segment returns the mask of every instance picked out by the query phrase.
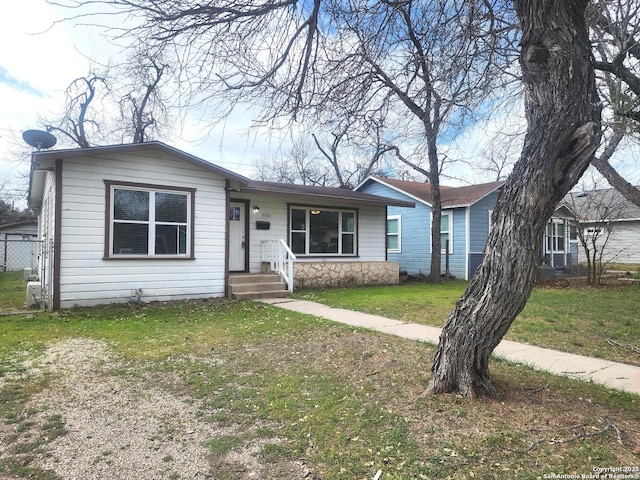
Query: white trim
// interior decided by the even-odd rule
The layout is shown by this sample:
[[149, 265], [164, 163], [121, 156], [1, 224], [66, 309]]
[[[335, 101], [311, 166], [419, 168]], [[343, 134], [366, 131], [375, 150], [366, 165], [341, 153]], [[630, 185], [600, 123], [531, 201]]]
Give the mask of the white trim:
[[465, 228], [466, 232], [465, 245], [465, 251], [467, 252], [465, 256], [465, 272], [464, 274], [465, 280], [469, 280], [470, 245], [471, 227], [470, 223], [471, 221], [471, 213], [470, 206], [465, 208]]
[[[441, 217], [447, 216], [449, 219], [448, 223], [449, 227], [447, 232], [449, 236], [449, 254], [454, 254], [454, 225], [453, 227], [454, 211], [452, 210], [443, 210], [441, 213]], [[441, 245], [441, 253], [446, 255], [445, 245]], [[442, 237], [442, 229], [440, 234]], [[442, 224], [442, 218], [441, 220], [441, 226]]]
[[[449, 228], [450, 250], [449, 251], [450, 254], [454, 253], [453, 250], [453, 210], [442, 210], [441, 213], [441, 217], [446, 215], [446, 216], [450, 217]], [[429, 221], [429, 252], [431, 253], [433, 249], [433, 245], [432, 236], [433, 213], [431, 210]], [[441, 245], [441, 255], [446, 253], [445, 249], [443, 245]], [[442, 236], [442, 229], [440, 233]], [[441, 220], [442, 223], [442, 217]]]
[[360, 187], [364, 185], [368, 180], [374, 181], [391, 189], [420, 203], [429, 207], [432, 207], [431, 203], [430, 203], [403, 190], [397, 187], [383, 181], [379, 179], [369, 176], [354, 189], [354, 190], [358, 191]]

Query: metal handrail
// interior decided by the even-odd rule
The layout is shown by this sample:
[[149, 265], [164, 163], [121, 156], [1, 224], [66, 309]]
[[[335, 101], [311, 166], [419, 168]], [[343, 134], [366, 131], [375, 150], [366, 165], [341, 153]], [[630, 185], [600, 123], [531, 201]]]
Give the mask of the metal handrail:
[[278, 273], [285, 282], [290, 293], [293, 293], [293, 263], [297, 258], [283, 239], [278, 240], [267, 240], [262, 242], [262, 261], [270, 263], [270, 269]]

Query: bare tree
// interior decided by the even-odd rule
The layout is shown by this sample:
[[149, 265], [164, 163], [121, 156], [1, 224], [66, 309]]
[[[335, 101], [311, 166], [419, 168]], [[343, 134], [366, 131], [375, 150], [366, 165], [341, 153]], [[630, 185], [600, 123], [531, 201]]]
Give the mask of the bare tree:
[[462, 126], [501, 77], [496, 59], [508, 53], [516, 34], [505, 2], [494, 0], [461, 0], [358, 2], [345, 2], [338, 0], [284, 0], [265, 3], [251, 0], [215, 0], [176, 2], [169, 0], [64, 0], [59, 3], [74, 7], [91, 6], [89, 16], [94, 17], [101, 4], [107, 14], [113, 8], [137, 21], [132, 33], [156, 50], [171, 49], [177, 53], [185, 87], [198, 104], [215, 100], [228, 107], [220, 109], [222, 117], [235, 105], [245, 102], [261, 103], [265, 108], [257, 123], [284, 117], [297, 121], [325, 124], [331, 119], [364, 119], [382, 109], [394, 110], [415, 131], [425, 140], [432, 197], [432, 244], [431, 279], [439, 281], [441, 264], [440, 226], [441, 206], [439, 179], [441, 161], [437, 141], [445, 132], [451, 135], [456, 126]]
[[322, 186], [334, 186], [336, 183], [329, 169], [323, 167], [321, 160], [316, 153], [316, 150], [311, 141], [299, 136], [292, 144], [291, 148], [283, 155], [275, 158], [262, 159], [255, 162], [255, 171], [259, 180], [286, 183]]
[[127, 63], [119, 67], [121, 77], [127, 79], [127, 84], [119, 89], [124, 91], [121, 95], [118, 102], [123, 127], [121, 135], [125, 138], [130, 138], [131, 143], [142, 143], [150, 139], [161, 130], [162, 125], [168, 121], [168, 101], [164, 98], [162, 89], [169, 71], [169, 65], [158, 56], [143, 48], [133, 54]]
[[331, 133], [327, 145], [323, 145], [322, 139], [316, 134], [312, 132], [312, 137], [317, 148], [330, 166], [338, 187], [352, 189], [367, 177], [375, 172], [385, 155], [399, 149], [394, 145], [388, 143], [383, 139], [384, 123], [370, 120], [366, 123], [375, 124], [365, 129], [366, 134], [373, 138], [357, 139], [350, 138], [351, 125], [349, 121], [343, 122], [337, 131]]
[[484, 259], [463, 295], [448, 318], [441, 335], [432, 370], [429, 391], [433, 393], [458, 392], [467, 397], [490, 395], [494, 391], [489, 372], [489, 358], [530, 296], [538, 265], [540, 242], [547, 222], [559, 202], [579, 179], [591, 161], [600, 139], [600, 102], [597, 95], [590, 45], [585, 18], [586, 0], [515, 0], [514, 4], [521, 22], [522, 33], [520, 61], [526, 95], [525, 109], [528, 127], [521, 156], [502, 191], [492, 217], [493, 227], [489, 236]]
[[[228, 1], [188, 3], [165, 0], [81, 0], [77, 3], [115, 5], [131, 16], [139, 16], [140, 34], [149, 41], [183, 49], [182, 68], [191, 72], [196, 87], [235, 102], [268, 99], [262, 120], [288, 115], [297, 120], [328, 114], [341, 119], [355, 112], [375, 112], [381, 104], [408, 114], [425, 139], [433, 197], [432, 277], [440, 273], [440, 215], [438, 138], [452, 126], [463, 125], [501, 73], [494, 60], [508, 50], [515, 36], [511, 20], [511, 3], [496, 0], [347, 2], [326, 0], [307, 2], [288, 0], [268, 3]], [[470, 398], [493, 393], [488, 366], [491, 354], [529, 298], [538, 264], [540, 238], [556, 205], [576, 183], [592, 159], [600, 139], [600, 108], [585, 17], [586, 0], [513, 0], [522, 30], [520, 61], [526, 95], [525, 106], [528, 128], [521, 156], [504, 187], [493, 215], [493, 224], [484, 261], [444, 327], [432, 369], [430, 392], [458, 392]]]
[[631, 202], [640, 206], [640, 191], [623, 177], [611, 164], [611, 160], [616, 150], [626, 136], [637, 136], [640, 125], [640, 60], [640, 0], [594, 0], [589, 7], [588, 18], [595, 57], [594, 65], [599, 74], [600, 97], [606, 100], [609, 127], [604, 150], [592, 163], [610, 184], [623, 194]]
[[101, 95], [102, 98], [106, 94], [107, 84], [105, 76], [91, 72], [86, 76], [77, 78], [71, 82], [65, 91], [66, 101], [65, 110], [59, 119], [55, 121], [45, 121], [45, 127], [47, 131], [62, 134], [66, 140], [81, 148], [89, 148], [92, 144], [92, 139], [99, 134], [103, 122], [99, 117], [98, 110], [92, 106], [100, 87], [104, 88], [106, 92]]
[[628, 204], [626, 200], [614, 188], [604, 189], [590, 188], [586, 189], [583, 185], [583, 191], [571, 193], [565, 198], [565, 203], [573, 215], [572, 219], [576, 226], [577, 236], [585, 255], [587, 270], [587, 277], [589, 285], [600, 285], [606, 266], [625, 252], [617, 249], [612, 242], [616, 221], [624, 217]]

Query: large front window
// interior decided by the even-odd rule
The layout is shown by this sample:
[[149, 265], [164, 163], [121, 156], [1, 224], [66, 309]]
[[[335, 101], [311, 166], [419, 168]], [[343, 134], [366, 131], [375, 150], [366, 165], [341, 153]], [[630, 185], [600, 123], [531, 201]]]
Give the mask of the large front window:
[[194, 192], [160, 188], [146, 188], [126, 185], [109, 185], [109, 242], [107, 253], [109, 257], [139, 256], [156, 257], [187, 257], [192, 256], [191, 246], [192, 210], [191, 204]]
[[300, 255], [356, 255], [356, 211], [345, 210], [299, 207], [291, 207], [290, 212], [290, 243], [293, 253]]

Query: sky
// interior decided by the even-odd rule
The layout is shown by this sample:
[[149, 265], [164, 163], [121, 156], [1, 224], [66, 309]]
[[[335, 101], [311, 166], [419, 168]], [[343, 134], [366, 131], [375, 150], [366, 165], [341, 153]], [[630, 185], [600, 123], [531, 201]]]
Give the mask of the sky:
[[[66, 23], [51, 26], [55, 20], [63, 18], [68, 12], [48, 4], [43, 0], [21, 0], [7, 2], [0, 17], [0, 104], [0, 184], [8, 184], [3, 193], [18, 201], [18, 206], [24, 209], [24, 202], [30, 147], [23, 142], [21, 135], [25, 130], [39, 128], [38, 118], [60, 111], [64, 105], [64, 91], [71, 81], [88, 73], [91, 58], [104, 63], [110, 58], [116, 57], [118, 53], [100, 34], [98, 30]], [[287, 149], [287, 134], [283, 133], [280, 139], [263, 132], [247, 136], [246, 129], [250, 126], [252, 111], [238, 110], [207, 134], [195, 118], [189, 118], [181, 132], [171, 139], [158, 139], [199, 157], [246, 176], [253, 176], [255, 159], [270, 158]], [[440, 147], [442, 152], [468, 159], [486, 155], [491, 141], [487, 134], [493, 128], [489, 125], [476, 125], [459, 137], [454, 145]], [[458, 165], [442, 182], [449, 185], [492, 180], [467, 165]], [[637, 147], [630, 152], [618, 155], [618, 163], [625, 166], [633, 182], [640, 182], [640, 173], [637, 167]]]
[[[104, 62], [118, 54], [95, 29], [76, 27], [69, 23], [52, 26], [53, 21], [64, 17], [64, 10], [47, 4], [44, 0], [22, 0], [7, 2], [0, 17], [0, 142], [0, 183], [12, 184], [5, 190], [14, 198], [24, 197], [24, 175], [28, 174], [28, 155], [31, 149], [21, 138], [25, 130], [42, 128], [37, 119], [60, 111], [64, 105], [64, 89], [76, 78], [86, 75], [89, 71], [91, 58]], [[186, 122], [184, 130], [175, 139], [158, 139], [190, 153], [246, 176], [252, 176], [254, 159], [273, 154], [282, 148], [283, 140], [266, 134], [246, 135], [245, 131], [250, 125], [251, 112], [239, 110], [218, 126], [203, 141], [204, 129], [194, 118]]]

